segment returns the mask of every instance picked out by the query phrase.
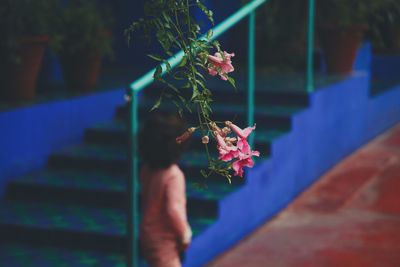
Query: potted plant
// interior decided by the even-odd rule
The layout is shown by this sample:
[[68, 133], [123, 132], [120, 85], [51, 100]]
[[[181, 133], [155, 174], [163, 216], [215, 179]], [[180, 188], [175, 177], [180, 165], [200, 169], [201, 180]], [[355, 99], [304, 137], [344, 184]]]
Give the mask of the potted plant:
[[25, 100], [34, 98], [38, 73], [40, 69], [43, 55], [46, 47], [49, 42], [49, 26], [51, 23], [52, 9], [54, 6], [54, 1], [50, 0], [2, 0], [0, 3], [0, 31], [1, 35], [0, 44], [0, 80], [1, 88], [0, 92], [1, 98], [9, 100]]
[[338, 74], [347, 74], [351, 72], [357, 51], [363, 39], [365, 33], [368, 28], [368, 18], [378, 7], [382, 5], [382, 1], [376, 0], [325, 0], [323, 1], [318, 1], [317, 12], [319, 39], [322, 50], [323, 50], [329, 73]]
[[89, 91], [95, 88], [100, 70], [103, 56], [112, 54], [111, 39], [111, 35], [107, 26], [108, 20], [103, 17], [95, 2], [89, 0], [85, 1], [71, 0], [66, 7], [60, 9], [55, 39], [54, 46], [59, 55], [65, 81], [68, 88], [74, 91]]

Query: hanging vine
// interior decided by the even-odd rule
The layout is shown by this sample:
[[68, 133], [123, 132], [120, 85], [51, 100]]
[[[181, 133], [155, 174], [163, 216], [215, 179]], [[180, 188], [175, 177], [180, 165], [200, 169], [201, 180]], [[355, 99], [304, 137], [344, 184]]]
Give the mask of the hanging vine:
[[[152, 109], [159, 108], [165, 98], [175, 104], [181, 116], [184, 111], [197, 113], [197, 126], [190, 128], [176, 139], [178, 144], [184, 142], [191, 137], [195, 131], [201, 131], [202, 136], [201, 141], [204, 145], [208, 160], [208, 170], [200, 171], [205, 178], [214, 173], [224, 176], [230, 182], [232, 177], [231, 170], [234, 170], [234, 175], [243, 176], [243, 167], [253, 167], [252, 156], [259, 156], [259, 152], [252, 151], [247, 141], [247, 137], [256, 126], [250, 127], [243, 130], [231, 122], [220, 122], [212, 120], [212, 91], [207, 87], [205, 75], [219, 76], [223, 80], [228, 82], [235, 88], [235, 80], [228, 74], [234, 71], [232, 60], [234, 53], [228, 53], [222, 50], [219, 41], [212, 41], [213, 31], [209, 30], [202, 39], [201, 27], [191, 14], [198, 8], [214, 26], [213, 12], [206, 7], [200, 0], [148, 0], [145, 4], [144, 11], [145, 17], [133, 22], [125, 32], [129, 43], [138, 36], [144, 36], [148, 41], [156, 40], [162, 48], [164, 55], [152, 54], [148, 56], [159, 63], [154, 73], [154, 79], [164, 85], [166, 89], [162, 92]], [[179, 49], [185, 53], [176, 69], [172, 67], [166, 58], [172, 57]], [[210, 136], [216, 141], [219, 158], [213, 158], [209, 150]], [[164, 77], [161, 63], [165, 63], [166, 73]]]

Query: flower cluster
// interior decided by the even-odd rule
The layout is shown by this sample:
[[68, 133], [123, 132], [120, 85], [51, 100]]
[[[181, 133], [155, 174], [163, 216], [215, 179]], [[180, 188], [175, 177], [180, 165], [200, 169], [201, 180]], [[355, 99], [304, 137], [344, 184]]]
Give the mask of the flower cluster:
[[[219, 154], [218, 159], [227, 162], [234, 160], [232, 164], [232, 168], [235, 173], [233, 175], [243, 177], [243, 167], [253, 167], [254, 163], [251, 156], [260, 156], [260, 153], [257, 151], [252, 151], [247, 139], [251, 132], [255, 129], [255, 124], [253, 127], [249, 127], [242, 129], [237, 126], [230, 121], [226, 121], [225, 124], [227, 126], [220, 130], [215, 124], [211, 125], [214, 131], [213, 134], [215, 138], [217, 143], [217, 147]], [[236, 135], [236, 137], [229, 137], [228, 135], [232, 130]]]
[[[242, 129], [236, 125], [229, 121], [226, 121], [224, 127], [221, 129], [215, 122], [211, 121], [208, 124], [208, 131], [211, 132], [216, 142], [218, 153], [218, 160], [225, 162], [231, 163], [230, 168], [233, 169], [235, 176], [243, 177], [243, 168], [248, 167], [250, 168], [254, 166], [253, 156], [260, 156], [260, 152], [252, 150], [247, 140], [248, 137], [256, 127], [256, 125]], [[228, 74], [234, 70], [231, 59], [234, 55], [234, 53], [229, 54], [226, 51], [222, 52], [218, 52], [213, 55], [208, 55], [207, 59], [208, 63], [207, 67], [209, 74], [213, 76], [220, 75], [222, 80], [228, 80]], [[196, 128], [191, 127], [175, 140], [179, 144], [190, 138]], [[201, 142], [206, 145], [209, 143], [209, 136], [205, 135], [201, 138]], [[237, 136], [228, 136], [233, 132]]]
[[[185, 1], [145, 1], [144, 13], [145, 17], [133, 22], [125, 32], [129, 42], [135, 34], [142, 33], [149, 41], [154, 37], [161, 46], [163, 53], [148, 55], [158, 63], [153, 74], [154, 80], [162, 84], [163, 88], [159, 98], [155, 103], [152, 110], [160, 107], [162, 100], [166, 99], [177, 107], [178, 113], [182, 116], [184, 111], [196, 111], [198, 120], [194, 127], [188, 129], [180, 136], [176, 138], [176, 143], [181, 144], [191, 137], [198, 128], [204, 134], [200, 141], [205, 145], [208, 161], [208, 170], [200, 170], [203, 176], [208, 177], [213, 173], [226, 177], [230, 181], [232, 169], [236, 176], [243, 176], [243, 168], [254, 166], [252, 156], [259, 156], [259, 151], [252, 151], [247, 139], [256, 126], [241, 129], [228, 120], [220, 129], [212, 118], [213, 91], [207, 86], [208, 79], [204, 76], [204, 71], [213, 76], [218, 76], [222, 80], [227, 81], [236, 89], [236, 83], [234, 78], [229, 76], [235, 69], [232, 63], [232, 59], [236, 54], [224, 51], [218, 41], [214, 39], [213, 29], [209, 29], [204, 39], [202, 27], [192, 15], [197, 13], [196, 10], [204, 13], [210, 22], [214, 25], [213, 14], [200, 0], [189, 0]], [[183, 55], [179, 63], [174, 68], [168, 59], [178, 50], [182, 50]], [[208, 148], [211, 139], [215, 140], [218, 153], [218, 158], [213, 157]]]
[[[243, 167], [253, 167], [254, 165], [253, 156], [260, 156], [260, 152], [252, 150], [247, 140], [252, 131], [255, 130], [256, 126], [250, 127], [243, 129], [229, 121], [225, 121], [225, 125], [222, 129], [214, 122], [209, 123], [209, 127], [216, 142], [219, 156], [218, 157], [219, 160], [225, 162], [232, 162], [231, 167], [234, 171], [234, 175], [237, 176], [243, 177]], [[197, 128], [191, 127], [185, 131], [182, 135], [176, 138], [176, 142], [180, 144], [188, 140]], [[202, 144], [209, 144], [209, 137], [206, 135], [201, 138]], [[228, 136], [233, 132], [237, 137]]]

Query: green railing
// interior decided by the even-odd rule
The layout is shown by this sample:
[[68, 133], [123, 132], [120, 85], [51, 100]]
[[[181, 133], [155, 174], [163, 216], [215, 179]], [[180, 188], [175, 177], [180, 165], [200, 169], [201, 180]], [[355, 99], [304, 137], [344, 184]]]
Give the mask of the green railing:
[[[139, 171], [137, 150], [138, 116], [138, 93], [154, 82], [153, 75], [156, 69], [154, 68], [135, 81], [131, 84], [128, 91], [129, 105], [129, 169], [128, 196], [129, 202], [128, 227], [127, 231], [128, 235], [128, 267], [138, 267], [138, 231], [139, 227], [138, 212], [139, 208], [138, 191], [138, 183]], [[256, 17], [255, 10], [269, 0], [253, 0], [213, 28], [213, 35], [212, 39], [216, 39], [246, 17], [249, 16], [248, 41], [248, 98], [247, 117], [248, 125], [254, 125], [254, 110], [255, 102], [254, 98], [255, 90], [255, 55], [256, 51], [255, 42], [255, 35]], [[309, 0], [308, 35], [307, 61], [306, 84], [306, 88], [308, 92], [312, 92], [313, 88], [313, 51], [315, 0]], [[172, 68], [176, 67], [180, 63], [185, 52], [180, 51], [168, 60]], [[164, 62], [161, 66], [163, 71], [163, 76], [166, 72], [166, 65]], [[204, 35], [201, 39], [206, 39]], [[249, 142], [253, 142], [252, 138]]]

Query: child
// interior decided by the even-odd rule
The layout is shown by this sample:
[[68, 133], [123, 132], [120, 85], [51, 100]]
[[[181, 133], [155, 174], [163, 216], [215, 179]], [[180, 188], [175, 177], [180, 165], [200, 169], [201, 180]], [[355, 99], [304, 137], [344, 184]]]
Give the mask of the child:
[[152, 112], [140, 133], [139, 138], [139, 152], [144, 163], [140, 174], [140, 178], [142, 191], [142, 209], [143, 215], [140, 230], [140, 243], [143, 254], [151, 267], [181, 267], [179, 256], [189, 245], [191, 241], [192, 233], [187, 220], [186, 209], [185, 182], [184, 174], [176, 164], [183, 150], [184, 144], [177, 144], [176, 137], [182, 134], [185, 130], [183, 122], [179, 117], [165, 114], [158, 112]]

